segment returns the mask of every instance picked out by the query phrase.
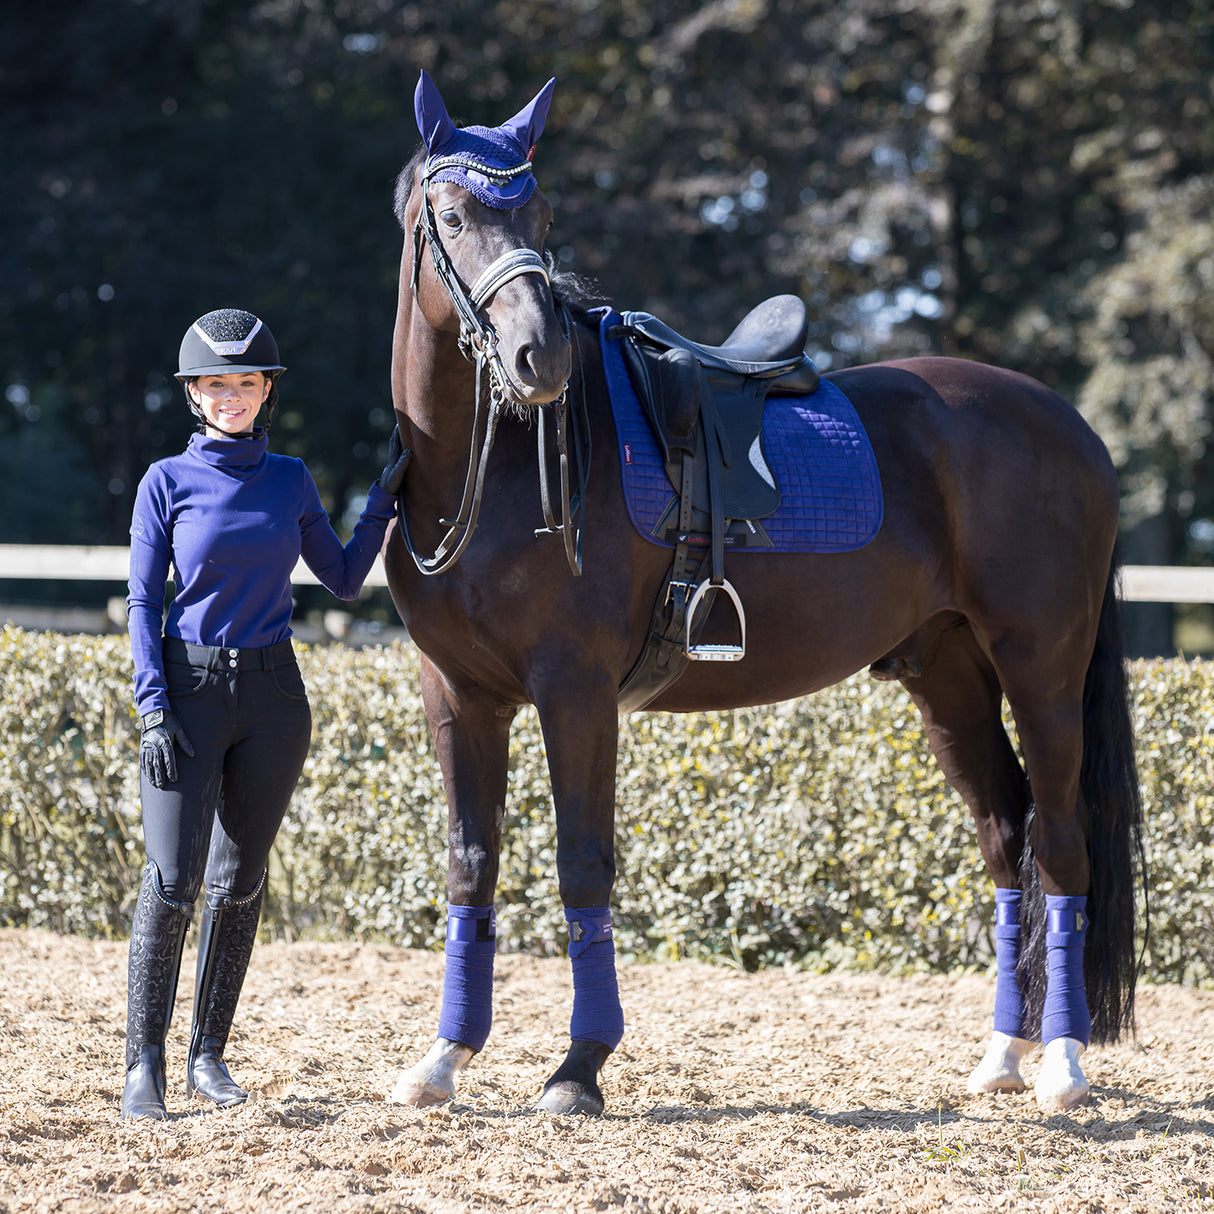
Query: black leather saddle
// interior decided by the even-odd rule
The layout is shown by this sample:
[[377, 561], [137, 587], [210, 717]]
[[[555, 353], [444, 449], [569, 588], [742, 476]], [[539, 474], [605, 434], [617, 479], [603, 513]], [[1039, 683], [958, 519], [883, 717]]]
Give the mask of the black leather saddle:
[[660, 320], [645, 312], [623, 313], [626, 326], [637, 329], [650, 341], [667, 349], [678, 347], [691, 351], [702, 365], [749, 376], [771, 380], [782, 380], [803, 369], [807, 378], [800, 382], [790, 382], [781, 392], [786, 395], [810, 394], [817, 385], [817, 373], [803, 351], [808, 329], [808, 308], [798, 296], [780, 295], [768, 298], [749, 312], [721, 346], [710, 346], [692, 341], [678, 333]]
[[[762, 412], [768, 395], [808, 395], [818, 387], [818, 372], [804, 351], [808, 325], [807, 305], [795, 295], [772, 296], [749, 312], [721, 346], [709, 346], [689, 340], [647, 312], [623, 312], [623, 350], [630, 377], [661, 446], [669, 479], [676, 493], [682, 488], [685, 458], [691, 457], [693, 478], [691, 530], [709, 532], [714, 503], [711, 499], [712, 482], [719, 482], [720, 515], [727, 520], [756, 520], [771, 513], [779, 506], [780, 492], [762, 449]], [[659, 524], [659, 532], [667, 532], [676, 520], [669, 518]]]

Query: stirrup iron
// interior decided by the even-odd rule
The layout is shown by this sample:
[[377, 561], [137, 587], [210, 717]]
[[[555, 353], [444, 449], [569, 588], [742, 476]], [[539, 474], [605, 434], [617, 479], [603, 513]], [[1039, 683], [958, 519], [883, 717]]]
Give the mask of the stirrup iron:
[[[744, 609], [740, 597], [727, 578], [715, 584], [707, 577], [697, 587], [686, 610], [686, 626], [685, 649], [689, 659], [711, 661], [739, 661], [745, 656], [746, 626]], [[740, 628], [741, 640], [740, 645], [714, 644], [692, 644], [692, 629], [696, 610], [702, 598], [710, 590], [723, 590], [733, 602]]]

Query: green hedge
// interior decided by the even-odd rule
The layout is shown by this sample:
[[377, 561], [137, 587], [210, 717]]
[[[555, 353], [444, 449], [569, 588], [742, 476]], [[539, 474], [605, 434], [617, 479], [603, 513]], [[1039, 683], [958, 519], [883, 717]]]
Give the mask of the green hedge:
[[[917, 713], [901, 688], [858, 675], [827, 692], [772, 708], [684, 716], [643, 714], [622, 721], [618, 794], [616, 922], [618, 947], [627, 954], [725, 959], [749, 968], [790, 962], [817, 967], [948, 970], [990, 964], [991, 893], [968, 814], [931, 759]], [[316, 939], [352, 936], [419, 947], [440, 947], [445, 897], [445, 801], [417, 689], [416, 653], [400, 644], [360, 650], [298, 647], [315, 720], [312, 751], [273, 856], [263, 933]], [[105, 936], [125, 936], [143, 857], [138, 806], [137, 733], [130, 693], [131, 661], [126, 638], [37, 634], [6, 627], [0, 636], [0, 924]], [[1146, 811], [1153, 926], [1145, 966], [1152, 979], [1208, 984], [1214, 974], [1214, 663], [1150, 662], [1133, 667], [1140, 767]], [[555, 953], [564, 937], [548, 780], [538, 721], [530, 710], [515, 723], [498, 908], [501, 948]]]

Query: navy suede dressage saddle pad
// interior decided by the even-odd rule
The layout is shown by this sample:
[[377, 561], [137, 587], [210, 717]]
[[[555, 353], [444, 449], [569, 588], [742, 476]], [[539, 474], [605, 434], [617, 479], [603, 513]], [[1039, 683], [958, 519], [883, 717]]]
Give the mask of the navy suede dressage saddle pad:
[[[733, 534], [729, 546], [784, 553], [843, 553], [864, 546], [878, 533], [883, 515], [883, 498], [876, 460], [867, 435], [852, 404], [838, 388], [824, 379], [814, 394], [803, 397], [768, 397], [763, 412], [763, 451], [783, 496], [778, 510], [746, 528], [752, 538]], [[620, 338], [607, 338], [608, 329], [621, 323], [621, 317], [612, 309], [604, 309], [600, 324], [602, 359], [618, 437], [624, 492], [629, 516], [639, 535], [665, 548], [675, 545], [654, 532], [676, 496], [664, 468], [660, 447], [644, 415], [624, 361]]]

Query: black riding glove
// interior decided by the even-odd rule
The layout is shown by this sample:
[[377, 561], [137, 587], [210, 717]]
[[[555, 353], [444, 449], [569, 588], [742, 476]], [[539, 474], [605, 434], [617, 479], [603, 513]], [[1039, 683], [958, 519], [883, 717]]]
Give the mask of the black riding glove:
[[399, 495], [403, 482], [406, 468], [411, 458], [411, 451], [404, 449], [398, 427], [394, 426], [389, 443], [388, 463], [375, 483], [394, 497]]
[[176, 782], [178, 775], [174, 743], [180, 746], [184, 754], [193, 758], [195, 752], [180, 723], [170, 711], [164, 711], [160, 722], [143, 729], [140, 744], [140, 768], [151, 784], [158, 788], [164, 788], [167, 782]]

